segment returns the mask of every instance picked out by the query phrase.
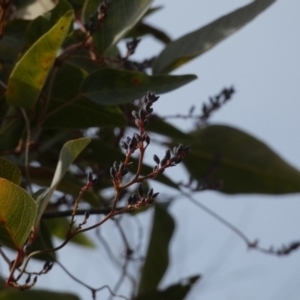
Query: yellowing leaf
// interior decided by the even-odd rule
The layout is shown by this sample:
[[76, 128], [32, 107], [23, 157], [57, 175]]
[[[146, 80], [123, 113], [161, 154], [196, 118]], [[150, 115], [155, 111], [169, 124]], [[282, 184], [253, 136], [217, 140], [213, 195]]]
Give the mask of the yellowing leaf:
[[32, 45], [16, 65], [8, 81], [8, 88], [6, 94], [6, 99], [9, 104], [29, 109], [34, 107], [36, 101], [46, 81], [48, 74], [51, 69], [56, 57], [57, 53], [65, 39], [69, 30], [69, 28], [73, 19], [73, 11], [70, 10], [60, 18], [58, 22], [54, 26]]
[[22, 248], [28, 237], [32, 227], [34, 225], [37, 213], [37, 205], [30, 195], [23, 189], [17, 185], [3, 178], [0, 178], [0, 244], [8, 246], [17, 249]]

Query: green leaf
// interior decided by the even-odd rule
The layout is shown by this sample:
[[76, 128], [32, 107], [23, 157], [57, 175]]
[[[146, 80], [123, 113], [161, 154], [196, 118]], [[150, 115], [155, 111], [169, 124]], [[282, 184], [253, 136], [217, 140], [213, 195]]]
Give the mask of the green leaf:
[[251, 21], [268, 7], [276, 1], [274, 0], [256, 0], [247, 5], [228, 14], [207, 25], [180, 38], [168, 44], [166, 48], [161, 52], [155, 61], [153, 67], [153, 74], [157, 74], [168, 73], [208, 50]]
[[32, 21], [28, 27], [26, 34], [26, 46], [28, 47], [35, 43], [38, 39], [53, 27], [68, 11], [72, 10], [72, 6], [66, 1], [64, 0], [60, 0], [54, 8], [43, 15], [38, 17]]
[[37, 205], [30, 195], [23, 189], [17, 185], [6, 179], [0, 177], [0, 244], [2, 244], [15, 249], [21, 249], [25, 243], [35, 222], [37, 213]]
[[[98, 28], [93, 35], [93, 39], [97, 50], [100, 54], [103, 54], [116, 44], [121, 38], [125, 36], [128, 31], [138, 22], [147, 11], [153, 1], [151, 0], [120, 0], [116, 1], [111, 1], [108, 8], [108, 12], [107, 17], [103, 20]], [[90, 23], [90, 16], [95, 14], [99, 5], [99, 2], [92, 0], [87, 0], [84, 5], [82, 17], [85, 23]]]
[[192, 176], [198, 180], [223, 180], [224, 186], [220, 191], [228, 194], [247, 193], [277, 194], [296, 193], [300, 192], [300, 172], [287, 163], [262, 142], [246, 133], [237, 129], [228, 126], [216, 125], [212, 125], [193, 133], [194, 141], [192, 145], [190, 154], [186, 156], [183, 162]]
[[[57, 218], [55, 219], [51, 219], [43, 220], [47, 225], [50, 229], [52, 234], [53, 234], [57, 237], [65, 241], [66, 233], [69, 227], [69, 223], [67, 219], [65, 218]], [[86, 235], [84, 234], [78, 234], [73, 238], [69, 241], [76, 244], [87, 247], [91, 248], [95, 248], [96, 247], [92, 240]], [[76, 218], [79, 220], [84, 218], [84, 216], [81, 217], [79, 216]]]
[[[87, 75], [87, 72], [71, 64], [65, 64], [58, 72], [56, 76], [52, 91], [52, 98], [49, 107], [49, 116], [43, 125], [46, 128], [60, 128], [69, 129], [84, 128], [106, 126], [124, 126], [126, 123], [126, 119], [124, 115], [118, 107], [105, 107], [98, 104], [85, 97], [78, 97], [78, 100], [72, 101], [80, 92], [80, 86], [82, 82]], [[66, 104], [70, 101], [70, 105]]]
[[48, 204], [53, 193], [57, 188], [60, 182], [68, 170], [69, 166], [73, 163], [76, 158], [89, 143], [90, 143], [91, 139], [89, 138], [78, 138], [80, 139], [70, 141], [65, 143], [60, 153], [59, 159], [50, 189], [39, 202], [38, 213], [36, 224], [39, 224], [41, 218]]
[[80, 300], [80, 298], [73, 294], [67, 293], [59, 293], [41, 290], [29, 291], [22, 293], [20, 291], [9, 289], [0, 292], [0, 300], [28, 300], [26, 299], [35, 300], [54, 300], [52, 299], [59, 300]]
[[195, 75], [170, 76], [168, 75], [150, 76], [146, 74], [142, 73], [123, 70], [109, 69], [101, 69], [90, 74], [84, 81], [81, 88], [83, 94], [90, 99], [100, 104], [107, 105], [115, 105], [133, 102], [135, 99], [140, 98], [150, 90], [160, 94], [168, 92], [178, 88], [183, 85], [188, 83], [197, 78]]
[[73, 11], [71, 10], [66, 13], [52, 28], [33, 44], [16, 65], [8, 81], [8, 88], [6, 94], [6, 99], [8, 104], [26, 108], [28, 109], [33, 108], [38, 97], [43, 87], [49, 72], [51, 69], [56, 57], [56, 55], [66, 37], [73, 19]]
[[138, 294], [142, 294], [156, 289], [164, 275], [169, 263], [169, 256], [168, 249], [170, 241], [174, 231], [175, 225], [174, 221], [172, 217], [163, 207], [156, 203], [155, 207], [155, 211], [153, 221], [153, 225], [149, 244], [146, 258], [141, 274], [141, 278], [138, 291]]
[[0, 157], [0, 177], [3, 178], [4, 178], [18, 185], [20, 184], [22, 178], [20, 169], [14, 164], [8, 160], [7, 160], [4, 158]]
[[159, 300], [184, 300], [187, 295], [192, 287], [197, 281], [200, 277], [201, 276], [198, 275], [188, 278], [181, 283], [181, 282], [170, 286], [164, 290], [159, 290], [143, 293], [142, 295], [138, 295], [134, 300], [154, 300], [152, 299]]

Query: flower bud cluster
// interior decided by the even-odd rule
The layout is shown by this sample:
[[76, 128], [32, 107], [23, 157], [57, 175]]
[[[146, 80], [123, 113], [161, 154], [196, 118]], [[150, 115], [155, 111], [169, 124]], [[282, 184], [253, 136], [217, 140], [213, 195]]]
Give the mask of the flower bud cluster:
[[147, 96], [144, 97], [142, 101], [143, 105], [142, 106], [139, 110], [138, 112], [134, 110], [133, 112], [132, 110], [132, 114], [135, 119], [135, 123], [137, 127], [142, 128], [144, 128], [149, 123], [149, 119], [148, 119], [153, 110], [152, 106], [154, 102], [155, 102], [160, 98], [153, 92], [148, 92]]
[[174, 166], [180, 163], [187, 154], [189, 153], [190, 149], [190, 145], [186, 146], [181, 145], [180, 143], [178, 147], [174, 147], [173, 150], [174, 155], [172, 156], [171, 152], [169, 149], [165, 151], [165, 156], [161, 159], [155, 154], [154, 153], [153, 160], [158, 164], [154, 167], [153, 171], [159, 173], [163, 173], [163, 172], [167, 166], [168, 167]]
[[110, 174], [113, 180], [116, 181], [120, 181], [122, 177], [126, 175], [129, 171], [129, 169], [125, 166], [123, 162], [119, 163], [116, 160], [113, 165], [114, 166], [110, 168]]
[[109, 8], [109, 3], [106, 1], [105, 1], [99, 5], [97, 9], [93, 14], [89, 16], [89, 22], [84, 24], [85, 29], [90, 32], [94, 32], [97, 28], [98, 27], [100, 22], [107, 16], [108, 6]]
[[160, 193], [154, 193], [152, 188], [150, 189], [146, 188], [148, 187], [143, 187], [140, 183], [138, 186], [137, 193], [133, 193], [132, 196], [131, 194], [127, 201], [129, 206], [133, 206], [138, 207], [152, 204], [154, 200], [158, 195]]

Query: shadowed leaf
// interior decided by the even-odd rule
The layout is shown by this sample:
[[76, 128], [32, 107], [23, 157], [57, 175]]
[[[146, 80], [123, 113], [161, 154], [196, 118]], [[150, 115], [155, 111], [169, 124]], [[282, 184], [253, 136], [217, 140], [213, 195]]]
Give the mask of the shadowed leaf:
[[[153, 1], [151, 0], [119, 0], [117, 1], [112, 1], [109, 3], [107, 16], [101, 23], [99, 27], [93, 35], [93, 39], [97, 50], [100, 54], [103, 54], [116, 44], [121, 38], [125, 36], [128, 31], [138, 22], [147, 11]], [[83, 9], [82, 18], [86, 24], [90, 22], [90, 16], [95, 15], [95, 14], [100, 3], [96, 1], [92, 0], [88, 0], [85, 4]]]
[[115, 105], [133, 102], [135, 99], [140, 98], [148, 91], [154, 91], [158, 94], [160, 94], [168, 92], [178, 88], [188, 83], [197, 78], [195, 75], [170, 76], [168, 75], [150, 76], [143, 73], [122, 70], [110, 69], [103, 69], [94, 72], [87, 77], [84, 81], [81, 88], [83, 94], [90, 99], [100, 104], [107, 105]]
[[10, 161], [5, 159], [5, 158], [0, 157], [0, 177], [3, 178], [4, 178], [18, 185], [20, 184], [21, 180], [21, 172], [19, 168], [14, 164]]
[[186, 156], [183, 162], [193, 177], [198, 180], [203, 181], [207, 181], [222, 180], [224, 185], [221, 191], [228, 194], [247, 193], [277, 194], [296, 193], [300, 192], [300, 172], [287, 163], [263, 143], [250, 135], [242, 131], [228, 126], [218, 125], [212, 125], [191, 134], [194, 138], [190, 154]]
[[151, 235], [145, 262], [141, 272], [141, 278], [138, 290], [138, 294], [142, 294], [157, 289], [157, 287], [164, 275], [169, 263], [169, 254], [168, 249], [170, 241], [174, 231], [175, 225], [174, 221], [171, 215], [163, 207], [156, 203]]

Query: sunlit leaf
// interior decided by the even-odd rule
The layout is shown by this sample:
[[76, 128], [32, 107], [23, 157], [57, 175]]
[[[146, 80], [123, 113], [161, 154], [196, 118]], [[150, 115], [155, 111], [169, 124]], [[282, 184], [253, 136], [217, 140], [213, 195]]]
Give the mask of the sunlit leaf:
[[168, 73], [208, 50], [251, 21], [268, 7], [276, 1], [274, 0], [256, 0], [247, 5], [228, 14], [207, 25], [180, 38], [168, 44], [164, 50], [159, 55], [155, 61], [153, 67], [153, 73], [156, 74]]
[[[103, 54], [118, 42], [121, 38], [125, 36], [128, 31], [138, 22], [147, 11], [153, 1], [151, 0], [119, 0], [109, 2], [107, 17], [101, 22], [101, 26], [97, 29], [93, 35], [95, 46], [99, 53]], [[99, 2], [92, 0], [87, 0], [84, 5], [82, 17], [85, 23], [90, 23], [90, 16], [94, 15], [97, 11], [97, 7], [99, 6]]]
[[0, 177], [3, 178], [4, 178], [18, 185], [20, 184], [21, 180], [21, 172], [19, 168], [14, 164], [8, 160], [4, 158], [0, 157]]
[[62, 149], [60, 153], [59, 159], [53, 179], [51, 184], [50, 189], [42, 198], [39, 203], [38, 213], [38, 217], [36, 223], [38, 224], [48, 204], [53, 193], [68, 170], [69, 166], [73, 163], [76, 158], [82, 151], [90, 142], [90, 138], [82, 138], [70, 141], [65, 144]]
[[155, 207], [155, 211], [153, 221], [153, 225], [149, 244], [145, 262], [143, 267], [141, 271], [141, 277], [139, 286], [138, 290], [138, 294], [142, 294], [157, 289], [159, 283], [164, 275], [169, 263], [169, 254], [168, 249], [170, 241], [174, 231], [175, 225], [174, 221], [171, 215], [163, 207], [156, 203]]
[[54, 26], [32, 45], [32, 46], [23, 56], [16, 65], [8, 81], [8, 88], [6, 94], [6, 99], [9, 104], [26, 108], [33, 108], [38, 97], [43, 87], [49, 72], [51, 69], [56, 57], [56, 55], [62, 44], [69, 30], [69, 28], [73, 19], [73, 11], [68, 11]]
[[90, 74], [84, 81], [81, 88], [84, 95], [90, 99], [100, 104], [107, 105], [114, 105], [132, 102], [136, 99], [141, 97], [147, 93], [147, 91], [154, 91], [158, 94], [160, 94], [168, 92], [178, 88], [188, 83], [197, 78], [195, 75], [172, 76], [168, 75], [150, 76], [146, 74], [142, 73], [123, 70], [109, 69], [101, 69]]
[[159, 300], [184, 300], [190, 290], [200, 277], [201, 276], [197, 275], [186, 279], [181, 283], [181, 282], [170, 286], [163, 290], [158, 290], [147, 292], [137, 296], [134, 300], [154, 300], [152, 299]]
[[35, 222], [37, 213], [37, 206], [35, 202], [29, 194], [17, 185], [6, 179], [0, 177], [0, 244], [6, 245], [15, 249], [19, 249], [23, 247]]
[[191, 175], [196, 179], [202, 182], [212, 184], [216, 181], [222, 180], [223, 184], [222, 192], [231, 194], [242, 193], [281, 194], [290, 193], [300, 193], [300, 172], [291, 166], [281, 158], [262, 142], [248, 134], [235, 128], [219, 125], [212, 125], [193, 133], [194, 140], [192, 143], [191, 152], [183, 161]]

